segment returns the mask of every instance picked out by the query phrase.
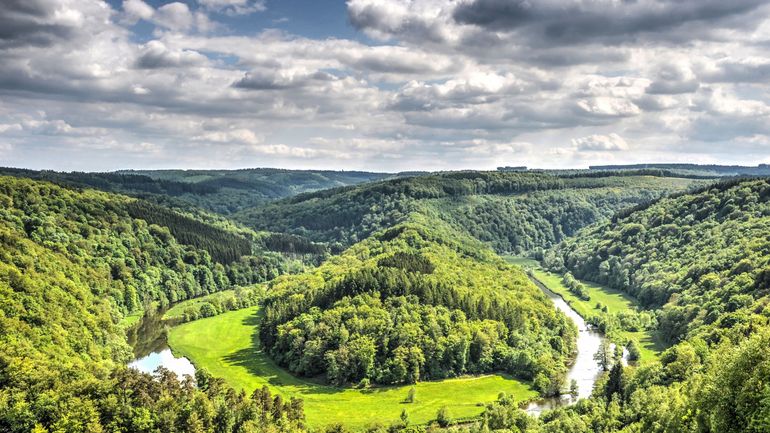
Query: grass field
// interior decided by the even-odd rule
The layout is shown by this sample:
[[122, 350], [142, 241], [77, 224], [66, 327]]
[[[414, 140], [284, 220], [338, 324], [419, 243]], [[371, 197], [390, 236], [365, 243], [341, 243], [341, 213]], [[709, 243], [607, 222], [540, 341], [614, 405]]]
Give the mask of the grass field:
[[380, 387], [364, 390], [326, 386], [295, 377], [275, 365], [259, 348], [253, 337], [258, 323], [257, 314], [259, 307], [251, 307], [188, 323], [172, 328], [167, 337], [174, 353], [186, 356], [198, 367], [204, 367], [214, 376], [224, 378], [231, 386], [248, 392], [265, 385], [287, 397], [295, 396], [303, 398], [308, 424], [314, 428], [339, 422], [356, 429], [375, 423], [389, 424], [398, 420], [403, 409], [407, 409], [412, 423], [426, 423], [433, 420], [441, 407], [446, 405], [452, 418], [465, 418], [479, 415], [483, 410], [482, 404], [496, 399], [500, 392], [505, 392], [519, 400], [525, 400], [538, 396], [529, 385], [503, 375], [490, 375], [420, 383], [416, 385], [416, 403], [403, 403], [411, 386]]
[[[623, 292], [586, 281], [581, 281], [587, 289], [590, 297], [590, 301], [584, 301], [575, 295], [563, 284], [561, 275], [543, 270], [537, 261], [526, 258], [508, 256], [504, 258], [509, 262], [531, 270], [535, 278], [551, 290], [559, 295], [579, 314], [584, 318], [596, 315], [601, 311], [595, 307], [598, 302], [607, 307], [608, 312], [613, 313], [636, 308], [636, 303], [634, 299]], [[665, 347], [655, 335], [654, 332], [648, 331], [628, 332], [624, 331], [619, 334], [622, 339], [634, 339], [639, 345], [641, 356], [640, 361], [644, 362], [657, 359], [660, 353]]]

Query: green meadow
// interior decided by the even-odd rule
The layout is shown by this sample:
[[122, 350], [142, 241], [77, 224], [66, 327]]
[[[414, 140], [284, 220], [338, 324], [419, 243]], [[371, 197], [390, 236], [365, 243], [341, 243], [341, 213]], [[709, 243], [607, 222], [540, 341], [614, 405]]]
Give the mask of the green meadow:
[[338, 423], [355, 428], [378, 423], [387, 424], [398, 421], [402, 411], [406, 410], [412, 423], [422, 424], [433, 420], [441, 407], [446, 406], [452, 418], [458, 419], [476, 416], [483, 412], [483, 404], [495, 400], [502, 391], [521, 401], [536, 397], [537, 393], [527, 384], [504, 375], [489, 375], [416, 383], [416, 400], [413, 404], [404, 402], [411, 386], [373, 387], [368, 389], [338, 388], [295, 377], [274, 364], [268, 356], [261, 351], [255, 337], [258, 324], [258, 307], [251, 307], [183, 324], [171, 329], [168, 335], [169, 344], [176, 354], [186, 356], [199, 368], [206, 368], [213, 376], [222, 378], [233, 387], [250, 392], [265, 385], [287, 397], [299, 397], [303, 399], [308, 425], [315, 427]]
[[[610, 314], [626, 310], [635, 310], [637, 306], [636, 301], [626, 293], [586, 281], [581, 281], [587, 289], [590, 297], [590, 301], [584, 301], [570, 291], [562, 282], [562, 275], [544, 270], [536, 260], [521, 257], [508, 256], [504, 257], [508, 262], [532, 271], [534, 278], [551, 290], [561, 296], [574, 310], [584, 318], [590, 317], [602, 313], [596, 306], [598, 302], [605, 306]], [[640, 361], [645, 362], [657, 359], [661, 351], [665, 349], [665, 346], [652, 331], [644, 331], [632, 332], [624, 331], [617, 334], [622, 339], [631, 339], [636, 341], [640, 349]]]

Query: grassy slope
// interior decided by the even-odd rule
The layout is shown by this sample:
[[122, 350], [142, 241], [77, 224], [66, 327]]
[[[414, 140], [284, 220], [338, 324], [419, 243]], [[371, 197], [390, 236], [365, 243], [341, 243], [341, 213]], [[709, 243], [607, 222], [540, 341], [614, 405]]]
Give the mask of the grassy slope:
[[196, 366], [206, 368], [212, 375], [224, 378], [231, 386], [251, 392], [255, 388], [267, 385], [287, 397], [296, 396], [303, 398], [309, 426], [321, 426], [340, 422], [351, 427], [362, 427], [375, 422], [388, 423], [397, 421], [403, 409], [407, 409], [412, 423], [425, 423], [435, 418], [436, 412], [443, 406], [447, 406], [453, 418], [478, 416], [484, 408], [478, 404], [495, 400], [500, 392], [505, 392], [519, 400], [531, 399], [538, 394], [521, 382], [499, 375], [453, 379], [435, 382], [424, 382], [416, 385], [417, 401], [411, 404], [402, 403], [411, 386], [385, 387], [366, 390], [344, 389], [321, 385], [294, 377], [274, 364], [255, 344], [252, 336], [255, 331], [258, 307], [252, 307], [188, 323], [172, 328], [169, 332], [169, 343], [174, 351], [189, 358]]
[[[548, 288], [562, 297], [582, 317], [586, 318], [601, 312], [596, 307], [597, 302], [607, 307], [609, 313], [613, 313], [636, 308], [636, 303], [634, 299], [623, 292], [589, 282], [581, 281], [589, 291], [590, 301], [584, 301], [569, 291], [563, 284], [561, 275], [543, 270], [537, 261], [526, 258], [507, 256], [506, 261], [532, 270], [533, 275]], [[637, 332], [620, 332], [620, 337], [635, 340], [639, 345], [641, 356], [641, 362], [656, 360], [661, 352], [665, 347], [652, 331], [639, 331]]]

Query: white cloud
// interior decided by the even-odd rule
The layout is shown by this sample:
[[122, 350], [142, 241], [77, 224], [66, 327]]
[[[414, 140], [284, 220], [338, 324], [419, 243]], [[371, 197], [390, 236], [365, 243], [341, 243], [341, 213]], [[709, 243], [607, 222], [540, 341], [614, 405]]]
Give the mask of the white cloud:
[[152, 40], [142, 46], [136, 63], [137, 67], [150, 69], [168, 67], [188, 67], [204, 65], [208, 60], [205, 56], [193, 50], [171, 50], [162, 42], [158, 40]]
[[125, 16], [125, 22], [129, 24], [135, 24], [139, 19], [148, 21], [152, 18], [155, 12], [154, 8], [141, 0], [124, 0], [122, 6]]
[[256, 145], [262, 143], [263, 139], [252, 131], [247, 129], [233, 129], [235, 130], [223, 131], [215, 131], [205, 132], [199, 135], [193, 137], [193, 141], [201, 141], [217, 143], [237, 143], [251, 145]]
[[177, 2], [173, 2], [164, 5], [158, 8], [153, 17], [154, 21], [164, 27], [174, 30], [189, 30], [192, 26], [194, 22], [193, 14], [185, 3]]
[[580, 151], [621, 151], [629, 149], [629, 143], [615, 132], [608, 135], [600, 135], [596, 134], [584, 137], [572, 139], [572, 144]]
[[21, 125], [17, 123], [12, 123], [14, 124], [0, 124], [0, 133], [13, 132], [21, 131], [23, 129]]
[[[531, 4], [535, 14], [519, 22], [514, 14], [498, 6], [517, 3], [492, 0], [349, 0], [348, 7], [352, 24], [379, 41], [305, 37], [276, 30], [248, 31], [226, 27], [232, 15], [260, 12], [268, 3], [254, 0], [207, 0], [148, 4], [140, 0], [125, 0], [118, 12], [99, 0], [36, 0], [19, 9], [19, 2], [0, 2], [0, 26], [5, 32], [0, 47], [0, 135], [14, 146], [14, 157], [34, 160], [33, 151], [61, 156], [50, 163], [68, 160], [99, 169], [101, 162], [76, 150], [101, 146], [129, 159], [114, 162], [163, 165], [322, 164], [333, 168], [337, 162], [377, 169], [492, 167], [515, 160], [529, 165], [574, 166], [598, 157], [630, 162], [651, 155], [656, 159], [701, 160], [716, 153], [727, 162], [766, 160], [770, 120], [770, 91], [765, 80], [770, 66], [770, 8], [751, 0], [740, 4], [705, 0], [699, 4], [666, 0], [573, 2], [574, 17], [565, 16], [551, 0]], [[586, 25], [596, 17], [637, 24], [624, 35], [612, 21], [598, 29]], [[710, 7], [711, 15], [695, 19], [681, 14], [687, 6], [695, 17]], [[141, 20], [155, 26], [148, 41], [144, 26], [132, 27]], [[140, 160], [144, 148], [152, 150], [155, 160]], [[729, 154], [735, 145], [741, 153]]]
[[199, 4], [206, 9], [214, 12], [227, 14], [228, 15], [245, 15], [257, 12], [261, 12], [266, 10], [265, 0], [198, 0]]

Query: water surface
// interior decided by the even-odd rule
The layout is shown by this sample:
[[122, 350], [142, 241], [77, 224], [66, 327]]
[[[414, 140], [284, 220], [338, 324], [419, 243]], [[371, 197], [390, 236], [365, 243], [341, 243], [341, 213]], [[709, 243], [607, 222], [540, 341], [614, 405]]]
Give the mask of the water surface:
[[134, 356], [128, 367], [147, 373], [152, 373], [161, 366], [177, 374], [181, 380], [186, 375], [194, 376], [196, 367], [185, 357], [175, 357], [169, 347], [167, 341], [167, 331], [171, 324], [162, 320], [163, 315], [167, 309], [149, 309], [147, 313], [138, 324], [128, 331], [128, 341], [133, 349]]
[[572, 380], [576, 380], [578, 387], [578, 394], [576, 398], [568, 394], [538, 400], [529, 404], [526, 409], [528, 413], [537, 414], [543, 411], [574, 403], [579, 399], [589, 397], [592, 392], [594, 384], [601, 374], [601, 369], [593, 357], [598, 350], [604, 338], [602, 334], [588, 325], [582, 317], [560, 296], [550, 290], [538, 281], [532, 279], [551, 300], [557, 309], [561, 311], [575, 323], [578, 329], [577, 344], [577, 355], [566, 376], [566, 385], [570, 384]]

